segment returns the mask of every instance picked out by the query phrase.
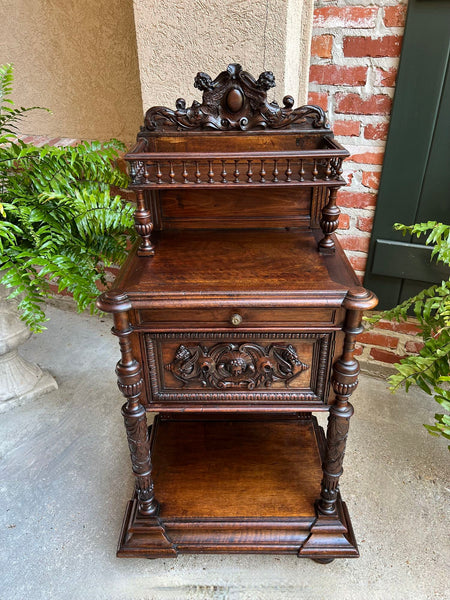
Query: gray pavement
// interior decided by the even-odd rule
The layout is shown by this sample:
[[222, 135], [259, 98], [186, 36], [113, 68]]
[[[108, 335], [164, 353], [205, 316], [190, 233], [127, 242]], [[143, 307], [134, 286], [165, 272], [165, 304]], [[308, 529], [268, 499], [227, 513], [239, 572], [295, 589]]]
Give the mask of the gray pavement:
[[125, 505], [132, 491], [133, 483], [120, 411], [122, 399], [115, 383], [114, 366], [119, 356], [117, 342], [109, 332], [111, 321], [50, 308], [48, 331], [29, 340], [23, 355], [51, 371], [58, 381], [59, 389], [0, 415], [0, 600], [172, 600], [277, 600], [334, 598], [344, 600], [449, 599], [450, 533], [449, 503], [450, 489], [449, 454], [444, 441], [429, 436], [421, 424], [431, 421], [437, 405], [419, 390], [391, 395], [385, 381], [362, 374], [359, 388], [354, 395], [355, 415], [352, 420], [341, 490], [350, 512], [362, 556], [356, 560], [337, 560], [327, 566], [289, 556], [223, 555], [187, 555], [165, 560], [117, 559], [115, 550]]

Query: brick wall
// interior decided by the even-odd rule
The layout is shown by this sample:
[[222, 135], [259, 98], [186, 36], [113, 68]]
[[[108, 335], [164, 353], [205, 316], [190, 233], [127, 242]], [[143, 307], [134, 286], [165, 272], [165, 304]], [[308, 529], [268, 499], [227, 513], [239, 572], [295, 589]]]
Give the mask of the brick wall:
[[406, 5], [392, 0], [375, 0], [368, 6], [357, 0], [317, 0], [315, 5], [311, 54], [309, 102], [321, 105], [327, 112], [338, 141], [348, 148], [352, 155], [344, 167], [344, 175], [349, 185], [338, 193], [338, 202], [342, 211], [338, 235], [351, 263], [361, 278], [364, 273], [382, 164], [402, 39], [406, 10]]
[[[309, 102], [323, 107], [327, 112], [337, 140], [350, 150], [351, 158], [344, 163], [344, 175], [348, 183], [347, 187], [338, 193], [338, 204], [342, 211], [338, 233], [341, 243], [361, 280], [366, 267], [368, 246], [372, 227], [397, 72], [407, 7], [407, 3], [390, 0], [373, 0], [369, 3], [364, 0], [315, 0], [310, 69]], [[358, 339], [357, 353], [363, 365], [378, 364], [387, 367], [404, 356], [416, 352], [421, 347], [415, 338], [418, 328], [412, 320], [404, 324], [381, 322], [376, 329], [364, 333]]]
[[402, 358], [409, 355], [417, 353], [421, 348], [423, 344], [416, 337], [419, 330], [417, 323], [414, 319], [410, 319], [406, 322], [400, 323], [382, 320], [378, 323], [377, 327], [372, 330], [366, 331], [359, 336], [355, 354], [363, 367], [367, 370], [373, 370], [370, 366], [377, 365], [384, 367], [384, 371], [390, 370], [393, 363], [397, 362]]

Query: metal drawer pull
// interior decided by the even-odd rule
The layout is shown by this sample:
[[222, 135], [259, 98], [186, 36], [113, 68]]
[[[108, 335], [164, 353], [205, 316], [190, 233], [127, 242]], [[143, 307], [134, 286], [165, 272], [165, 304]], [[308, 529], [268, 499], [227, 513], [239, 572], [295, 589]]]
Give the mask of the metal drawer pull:
[[236, 313], [231, 316], [231, 321], [232, 325], [237, 326], [241, 324], [243, 320], [242, 316], [241, 315]]

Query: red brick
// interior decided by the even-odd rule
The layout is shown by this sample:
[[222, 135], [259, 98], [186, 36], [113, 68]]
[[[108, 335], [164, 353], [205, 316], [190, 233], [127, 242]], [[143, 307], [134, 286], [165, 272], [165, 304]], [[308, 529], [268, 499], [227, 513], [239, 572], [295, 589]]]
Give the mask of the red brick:
[[373, 217], [358, 217], [357, 222], [357, 228], [361, 231], [367, 232], [371, 232], [373, 227]]
[[333, 131], [335, 135], [344, 136], [360, 136], [360, 122], [355, 120], [335, 120], [333, 126]]
[[388, 69], [376, 68], [375, 71], [375, 78], [374, 85], [379, 86], [390, 87], [394, 87], [395, 85], [397, 73], [397, 68], [393, 67]]
[[405, 356], [401, 356], [387, 350], [379, 348], [371, 348], [370, 353], [370, 357], [378, 361], [393, 364], [399, 362]]
[[419, 326], [414, 323], [406, 321], [406, 322], [399, 323], [395, 321], [390, 321], [382, 320], [377, 323], [376, 328], [393, 331], [410, 335], [417, 335], [420, 331]]
[[368, 252], [370, 239], [369, 237], [366, 237], [354, 235], [339, 235], [339, 240], [342, 247], [346, 250], [351, 250], [363, 252]]
[[384, 156], [384, 150], [377, 152], [366, 152], [358, 154], [352, 154], [348, 161], [357, 163], [366, 164], [382, 164]]
[[308, 103], [310, 104], [317, 105], [325, 109], [327, 109], [328, 105], [328, 94], [325, 92], [309, 92], [308, 97]]
[[346, 6], [348, 7], [329, 6], [318, 8], [314, 11], [313, 26], [318, 27], [326, 27], [367, 28], [371, 28], [375, 27], [378, 8], [374, 7]]
[[102, 292], [106, 291], [108, 286], [107, 285], [102, 283], [102, 282], [98, 280], [96, 283], [96, 287], [98, 288], [100, 294], [100, 292]]
[[344, 177], [347, 183], [347, 185], [351, 185], [351, 184], [353, 180], [354, 174], [352, 171], [347, 171], [349, 172], [344, 173], [343, 177]]
[[342, 213], [339, 217], [339, 229], [343, 229], [345, 230], [349, 229], [350, 225], [350, 218], [348, 214]]
[[315, 57], [324, 58], [331, 58], [332, 54], [333, 36], [331, 35], [322, 35], [318, 36], [313, 36], [311, 44], [311, 55]]
[[340, 113], [370, 115], [380, 115], [389, 114], [391, 110], [392, 101], [390, 97], [384, 94], [373, 95], [366, 99], [361, 98], [360, 94], [352, 93], [339, 92], [335, 94], [335, 112]]
[[120, 269], [120, 267], [118, 266], [112, 265], [105, 268], [105, 271], [115, 276], [119, 273]]
[[350, 36], [344, 37], [343, 49], [345, 57], [396, 57], [400, 55], [402, 42], [402, 36], [394, 35], [396, 36], [387, 36], [376, 38], [357, 36]]
[[386, 27], [404, 27], [405, 23], [407, 8], [406, 4], [398, 4], [394, 6], [389, 6], [384, 8], [384, 23]]
[[362, 175], [362, 183], [365, 187], [377, 190], [379, 186], [381, 174], [381, 172], [376, 172], [371, 171], [367, 172], [363, 172]]
[[358, 344], [355, 345], [354, 353], [353, 351], [354, 356], [359, 356], [362, 354], [363, 350], [364, 349], [362, 345]]
[[385, 348], [393, 349], [397, 348], [399, 341], [397, 337], [390, 336], [382, 334], [373, 331], [365, 332], [358, 336], [358, 342], [378, 346]]
[[352, 255], [348, 256], [349, 261], [354, 269], [360, 271], [365, 271], [367, 262], [367, 255]]
[[58, 289], [58, 284], [56, 283], [50, 283], [49, 285], [50, 291], [54, 294], [55, 294], [66, 297], [73, 297], [73, 296], [72, 292], [71, 292], [66, 289], [64, 289], [59, 292]]
[[353, 208], [371, 208], [376, 206], [376, 194], [367, 192], [359, 192], [339, 191], [337, 198], [337, 203], [340, 207]]
[[389, 127], [389, 123], [383, 123], [372, 124], [368, 124], [364, 129], [364, 136], [366, 139], [379, 140], [386, 140], [388, 132]]
[[419, 341], [407, 341], [405, 345], [405, 350], [408, 352], [418, 354], [423, 347], [424, 347], [424, 343]]
[[310, 82], [314, 82], [319, 84], [334, 85], [348, 85], [352, 86], [365, 85], [367, 80], [367, 75], [368, 69], [365, 67], [349, 67], [333, 65], [311, 65], [310, 70]]

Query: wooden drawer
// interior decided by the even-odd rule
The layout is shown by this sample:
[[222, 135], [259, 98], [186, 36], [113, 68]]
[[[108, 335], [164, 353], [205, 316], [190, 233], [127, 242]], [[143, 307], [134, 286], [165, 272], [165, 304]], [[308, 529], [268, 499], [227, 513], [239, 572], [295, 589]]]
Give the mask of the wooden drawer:
[[210, 329], [222, 329], [227, 328], [241, 330], [256, 328], [260, 326], [266, 329], [295, 328], [322, 328], [333, 327], [336, 322], [336, 310], [331, 308], [259, 308], [249, 307], [241, 308], [238, 306], [213, 309], [143, 309], [136, 312], [136, 323], [138, 327], [150, 330], [191, 330], [195, 328]]
[[279, 403], [322, 403], [326, 401], [328, 389], [329, 371], [334, 345], [334, 333], [314, 332], [303, 333], [223, 332], [155, 332], [143, 334], [144, 348], [150, 389], [149, 408], [152, 404], [169, 406], [180, 402], [186, 407], [207, 405], [214, 402], [219, 407], [245, 403], [250, 406]]

